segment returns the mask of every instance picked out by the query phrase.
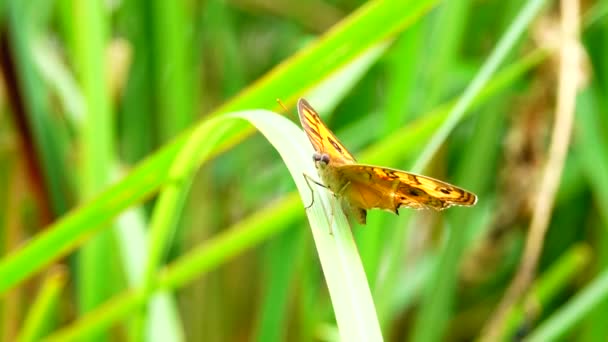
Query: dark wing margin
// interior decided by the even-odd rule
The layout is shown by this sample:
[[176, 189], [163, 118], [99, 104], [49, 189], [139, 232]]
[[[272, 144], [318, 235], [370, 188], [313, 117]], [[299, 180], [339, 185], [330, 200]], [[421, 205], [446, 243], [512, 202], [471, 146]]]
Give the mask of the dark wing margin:
[[476, 204], [477, 200], [477, 196], [471, 192], [445, 182], [429, 177], [415, 174], [399, 170], [369, 165], [355, 164], [357, 165], [344, 165], [337, 167], [342, 175], [353, 182], [359, 182], [379, 188], [389, 193], [393, 193], [395, 197], [397, 207], [401, 205], [406, 207], [417, 208], [425, 207], [440, 210], [447, 208], [454, 205], [463, 206], [472, 206]]

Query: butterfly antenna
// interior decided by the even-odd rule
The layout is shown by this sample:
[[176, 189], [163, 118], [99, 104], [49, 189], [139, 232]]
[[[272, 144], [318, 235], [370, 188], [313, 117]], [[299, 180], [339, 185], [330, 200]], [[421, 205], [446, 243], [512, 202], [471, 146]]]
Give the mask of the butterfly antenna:
[[296, 122], [298, 117], [296, 116], [291, 112], [289, 110], [285, 105], [281, 99], [277, 98], [276, 100], [279, 105], [284, 109], [285, 113], [292, 117], [292, 119], [296, 119]]
[[286, 111], [288, 111], [287, 107], [284, 104], [280, 98], [277, 98], [276, 100], [279, 105]]

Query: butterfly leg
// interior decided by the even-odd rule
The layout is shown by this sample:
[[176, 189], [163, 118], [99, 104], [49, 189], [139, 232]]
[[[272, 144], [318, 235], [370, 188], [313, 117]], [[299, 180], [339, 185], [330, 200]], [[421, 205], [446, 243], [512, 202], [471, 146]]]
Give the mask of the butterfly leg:
[[346, 189], [350, 186], [351, 182], [349, 181], [343, 185], [335, 195], [337, 197], [341, 197]]
[[[311, 182], [317, 185], [330, 191], [331, 193], [331, 189], [325, 185], [317, 181], [313, 178], [305, 173], [303, 173], [303, 175], [309, 188], [311, 192], [312, 200], [310, 204], [311, 205], [306, 206], [305, 209], [309, 209], [314, 203], [314, 192], [311, 184], [309, 183]], [[331, 216], [328, 222], [329, 230], [329, 234], [333, 236], [333, 228], [332, 226], [334, 210], [334, 202], [330, 200], [330, 204], [331, 208], [330, 207], [331, 212], [330, 214]], [[336, 194], [332, 192], [334, 195]]]
[[327, 187], [323, 184], [317, 181], [310, 176], [305, 173], [303, 173], [304, 178], [311, 192], [311, 195], [312, 199], [310, 205], [306, 206], [305, 208], [306, 210], [310, 208], [314, 203], [314, 192], [310, 182], [312, 182], [317, 185], [327, 189]]
[[[333, 236], [333, 230], [334, 216], [337, 209], [335, 203], [342, 200], [342, 195], [351, 183], [347, 182], [342, 186], [338, 192], [332, 192], [336, 200], [337, 201], [330, 201], [330, 206], [331, 213], [330, 211], [329, 230], [329, 234]], [[332, 190], [326, 187], [324, 188], [326, 188], [331, 191]]]

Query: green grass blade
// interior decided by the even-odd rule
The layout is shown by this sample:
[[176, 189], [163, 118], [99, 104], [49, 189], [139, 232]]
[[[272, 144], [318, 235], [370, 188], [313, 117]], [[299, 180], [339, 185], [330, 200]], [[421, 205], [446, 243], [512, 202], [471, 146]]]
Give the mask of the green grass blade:
[[[77, 1], [72, 8], [72, 17], [75, 27], [79, 27], [75, 34], [73, 56], [84, 97], [85, 117], [80, 133], [82, 164], [80, 171], [80, 198], [85, 201], [93, 197], [106, 187], [110, 180], [114, 157], [113, 123], [111, 103], [106, 85], [105, 57], [107, 21], [101, 0]], [[109, 252], [114, 250], [112, 230], [104, 230], [85, 245], [78, 256], [78, 293], [79, 307], [82, 312], [90, 311], [109, 297], [116, 281], [116, 274], [113, 270]]]
[[9, 32], [14, 53], [15, 68], [19, 73], [19, 86], [24, 98], [25, 113], [29, 124], [35, 149], [36, 155], [50, 200], [51, 209], [54, 215], [62, 215], [67, 211], [70, 205], [69, 194], [69, 183], [67, 176], [65, 157], [60, 146], [55, 123], [51, 119], [51, 112], [47, 102], [48, 91], [38, 70], [33, 52], [32, 43], [37, 37], [32, 18], [35, 12], [35, 8], [32, 4], [16, 0], [6, 1]]
[[[148, 244], [149, 248], [144, 275], [142, 280], [141, 287], [145, 297], [149, 298], [154, 289], [155, 278], [164, 257], [173, 239], [193, 177], [193, 173], [199, 160], [206, 159], [216, 146], [224, 134], [223, 127], [219, 122], [226, 122], [226, 116], [208, 121], [205, 125], [201, 125], [193, 132], [192, 137], [177, 156], [169, 171], [169, 177], [172, 181], [162, 189], [153, 212], [150, 229], [148, 233]], [[145, 317], [140, 317], [139, 324], [144, 324], [146, 320]], [[154, 330], [153, 326], [147, 324], [148, 329]], [[138, 330], [143, 330], [143, 326], [134, 328]], [[157, 335], [151, 331], [151, 337]]]
[[152, 30], [155, 55], [153, 68], [155, 79], [155, 99], [158, 106], [157, 113], [158, 121], [157, 125], [160, 135], [160, 140], [164, 142], [175, 136], [192, 123], [194, 118], [194, 77], [196, 73], [191, 71], [194, 58], [188, 35], [191, 30], [192, 14], [188, 12], [188, 3], [159, 0], [154, 0], [147, 2], [152, 9]]
[[[384, 165], [394, 165], [401, 162], [414, 159], [420, 142], [426, 142], [444, 121], [454, 107], [455, 101], [451, 101], [422, 116], [418, 119], [364, 151], [362, 160], [373, 164]], [[473, 109], [507, 88], [523, 77], [527, 71], [536, 66], [546, 58], [547, 54], [540, 49], [529, 54], [517, 62], [500, 72], [484, 89], [475, 100], [465, 115], [470, 114]], [[394, 301], [391, 288], [400, 277], [397, 273], [402, 267], [402, 247], [392, 246], [387, 250], [394, 252], [388, 258], [383, 265], [385, 269], [384, 276], [380, 285], [374, 288], [377, 300], [377, 306], [381, 320], [386, 315], [390, 315], [389, 311], [394, 311], [393, 307]], [[388, 239], [396, 244], [402, 244], [402, 240], [392, 237]], [[401, 214], [401, 219], [405, 220], [412, 212], [406, 211]], [[386, 233], [381, 229], [379, 233], [385, 238]]]
[[423, 151], [421, 155], [417, 160], [412, 170], [418, 173], [422, 172], [429, 163], [432, 158], [454, 128], [461, 120], [471, 103], [484, 86], [491, 78], [498, 68], [504, 61], [514, 45], [520, 38], [530, 23], [538, 14], [542, 8], [546, 0], [533, 0], [528, 2], [525, 6], [519, 13], [517, 17], [497, 44], [492, 53], [485, 62], [472, 81], [467, 87], [451, 112], [446, 121], [436, 133], [433, 138]]
[[51, 270], [45, 279], [29, 312], [24, 322], [19, 337], [16, 339], [21, 342], [31, 341], [35, 341], [39, 340], [58, 323], [56, 319], [57, 315], [57, 311], [61, 293], [65, 286], [66, 280], [66, 273], [64, 269], [60, 268], [56, 268]]
[[[339, 202], [326, 192], [313, 190], [315, 197], [314, 204], [307, 212], [313, 235], [330, 294], [342, 340], [347, 341], [382, 341], [380, 329], [370, 291], [349, 225], [340, 208]], [[309, 142], [296, 126], [281, 116], [264, 116], [264, 121], [249, 114], [247, 118], [253, 122], [280, 153], [296, 183], [304, 203], [309, 199], [310, 190], [302, 174], [314, 175], [316, 171], [309, 159], [313, 152]], [[333, 235], [329, 234], [331, 229]]]
[[605, 143], [607, 130], [602, 126], [600, 109], [594, 96], [591, 88], [580, 92], [577, 101], [577, 124], [575, 128], [576, 132], [574, 147], [578, 153], [588, 182], [592, 185], [591, 189], [599, 210], [599, 214], [605, 226], [608, 227], [608, 192], [608, 159], [608, 149]]
[[[330, 207], [328, 196], [315, 191], [315, 205], [309, 209], [309, 219], [329, 289], [341, 336], [347, 340], [378, 341], [382, 339], [369, 289], [366, 280], [347, 221], [340, 210], [335, 210], [332, 215]], [[242, 117], [251, 120], [279, 150], [299, 189], [304, 201], [308, 200], [311, 193], [302, 175], [303, 173], [312, 174], [316, 171], [308, 158], [312, 153], [311, 147], [300, 129], [288, 120], [276, 114], [263, 111], [251, 111], [236, 114], [216, 120], [212, 120], [206, 125], [194, 133], [195, 138], [182, 155], [184, 160], [194, 152], [200, 152], [201, 146], [210, 151], [214, 145], [206, 139], [209, 133], [222, 134], [221, 127], [226, 127], [225, 122], [233, 118]], [[179, 279], [179, 273], [170, 277], [166, 276], [157, 283], [156, 278], [150, 281], [149, 287], [144, 289], [137, 297], [143, 299], [147, 298], [157, 286], [161, 288], [174, 287]], [[113, 318], [118, 313], [126, 314], [128, 309], [117, 309], [126, 307], [132, 308], [137, 306], [136, 300], [127, 295], [124, 300], [132, 304], [116, 303], [112, 310], [106, 308], [103, 312], [112, 312]], [[189, 167], [195, 164], [191, 160], [175, 168], [188, 174], [193, 170]], [[82, 331], [83, 327], [78, 327], [72, 331], [55, 337], [67, 338], [77, 331]], [[87, 332], [98, 330], [100, 326], [85, 324]], [[231, 249], [238, 248], [240, 244], [231, 241]], [[229, 252], [222, 248], [217, 250], [223, 255]], [[212, 260], [210, 255], [206, 253], [205, 262]], [[338, 203], [334, 203], [335, 208], [339, 208]], [[333, 234], [329, 234], [330, 224]], [[170, 280], [172, 285], [167, 284]]]
[[411, 110], [413, 107], [413, 95], [415, 94], [417, 86], [416, 82], [421, 61], [422, 60], [420, 51], [424, 36], [423, 23], [425, 22], [421, 19], [405, 31], [397, 40], [387, 57], [387, 66], [390, 77], [387, 81], [387, 91], [385, 107], [386, 114], [383, 121], [384, 130], [387, 134], [393, 132], [395, 128], [399, 127], [406, 121], [405, 117], [411, 117]]
[[[590, 189], [599, 219], [596, 225], [601, 235], [594, 243], [596, 251], [596, 272], [601, 272], [608, 264], [608, 194], [604, 192], [608, 191], [608, 149], [606, 145], [606, 127], [602, 123], [602, 115], [605, 115], [599, 104], [600, 100], [595, 95], [599, 92], [591, 86], [579, 93], [577, 100], [577, 113], [573, 148], [582, 166], [583, 177], [590, 186]], [[604, 324], [606, 316], [606, 308], [608, 308], [608, 300], [604, 300], [597, 309], [592, 311], [587, 322], [587, 336], [593, 335], [597, 337], [604, 336], [608, 333], [608, 327]]]
[[[169, 182], [168, 172], [169, 166], [173, 164], [177, 152], [185, 142], [186, 134], [144, 161], [123, 179], [93, 200], [87, 205], [67, 215], [52, 225], [46, 232], [35, 237], [18, 251], [0, 260], [0, 294], [45, 265], [67, 253], [81, 243], [84, 238], [99, 229], [100, 225], [130, 206], [140, 202], [154, 192], [163, 184]], [[370, 163], [391, 165], [398, 161], [415, 155], [416, 142], [423, 141], [441, 124], [451, 105], [442, 107], [398, 131], [362, 153], [362, 159]], [[480, 101], [512, 82], [547, 56], [543, 53], [533, 53], [518, 63], [501, 73], [480, 96]]]
[[[184, 286], [245, 250], [278, 233], [300, 219], [302, 212], [302, 203], [296, 194], [290, 194], [273, 205], [240, 222], [231, 229], [209, 240], [194, 250], [184, 255], [165, 269], [158, 280], [160, 289], [169, 290]], [[114, 205], [111, 209], [117, 211], [128, 204], [130, 197], [142, 196], [150, 187], [168, 177], [152, 170], [163, 170], [164, 165], [172, 165], [174, 150], [171, 155], [168, 151], [160, 154], [164, 159], [148, 161], [132, 172], [125, 180], [117, 185], [115, 191], [110, 191], [91, 203], [91, 208], [83, 208], [76, 216], [81, 216], [76, 220], [72, 218], [59, 226], [44, 244], [36, 241], [39, 249], [47, 243], [51, 244], [62, 234], [87, 234], [73, 229], [80, 222], [93, 225], [98, 222], [86, 223], [89, 213]], [[416, 141], [426, 140], [440, 124], [449, 111], [450, 106], [443, 106], [438, 110], [423, 116], [416, 122], [404, 128], [380, 143], [373, 146], [362, 154], [364, 160], [371, 160], [380, 164], [390, 164], [402, 156], [410, 157], [415, 155], [415, 149], [411, 148], [400, 153], [384, 153], [395, 146], [405, 147], [414, 146]], [[59, 339], [89, 336], [88, 332], [102, 329], [117, 320], [125, 317], [138, 305], [133, 295], [124, 295], [125, 304], [120, 300], [113, 300], [107, 303], [99, 310], [84, 317], [73, 325], [53, 335]], [[476, 103], [500, 90], [515, 81], [543, 59], [547, 55], [543, 53], [533, 53], [499, 74], [480, 96]], [[26, 258], [38, 248], [32, 247], [25, 255], [15, 258], [16, 266], [9, 262], [5, 269], [19, 269], [20, 263], [26, 260], [37, 260]], [[122, 182], [133, 184], [130, 188], [124, 189]], [[157, 175], [160, 179], [146, 179]]]
[[[232, 99], [210, 114], [211, 116], [250, 108], [280, 109], [273, 100], [279, 98], [288, 105], [293, 103], [307, 91], [314, 88], [319, 83], [350, 62], [371, 48], [390, 39], [396, 34], [418, 20], [436, 4], [438, 0], [424, 0], [420, 1], [370, 1], [335, 26], [309, 48], [302, 51], [278, 66]], [[235, 138], [228, 139], [220, 149], [221, 150], [233, 145], [252, 132], [245, 124], [235, 123], [227, 133]], [[377, 29], [370, 30], [370, 26]]]
[[264, 271], [264, 298], [260, 308], [256, 330], [255, 341], [278, 341], [286, 339], [290, 314], [289, 303], [295, 289], [300, 287], [293, 282], [302, 280], [299, 272], [303, 272], [299, 260], [304, 246], [310, 247], [310, 244], [301, 244], [303, 234], [309, 234], [304, 230], [288, 230], [267, 244], [266, 260], [264, 264], [268, 265]]
[[[288, 102], [293, 101], [302, 93], [369, 48], [394, 34], [416, 20], [430, 8], [436, 1], [391, 2], [377, 1], [369, 3], [331, 31], [317, 43], [278, 67], [232, 100], [210, 115], [215, 116], [238, 109], [274, 106], [274, 100], [278, 97]], [[167, 166], [171, 164], [177, 152], [193, 132], [190, 131], [181, 135], [158, 152], [146, 160], [122, 181], [99, 196], [78, 215], [67, 215], [53, 225], [54, 228], [36, 237], [19, 251], [0, 262], [0, 293], [26, 277], [32, 272], [67, 252], [74, 247], [77, 240], [97, 230], [99, 222], [105, 222], [129, 206], [134, 204], [156, 191], [160, 185], [167, 181]], [[227, 132], [228, 136], [213, 153], [218, 153], [235, 144], [251, 131], [246, 124], [233, 123]], [[380, 30], [368, 30], [376, 25]], [[354, 41], [348, 37], [358, 37]], [[321, 59], [325, 63], [318, 63]]]
[[454, 0], [452, 1], [444, 1], [436, 10], [436, 17], [433, 23], [432, 40], [429, 44], [430, 48], [427, 65], [425, 65], [426, 74], [424, 75], [426, 79], [424, 92], [423, 103], [420, 108], [424, 111], [435, 106], [442, 98], [442, 93], [446, 90], [449, 85], [450, 75], [458, 59], [459, 51], [463, 42], [464, 31], [466, 27], [469, 8], [472, 5], [470, 0]]
[[573, 328], [587, 316], [595, 307], [608, 299], [608, 271], [604, 270], [587, 286], [560, 308], [529, 335], [527, 341], [553, 341], [562, 338]]
[[[158, 277], [156, 285], [160, 291], [169, 291], [183, 286], [199, 278], [246, 250], [279, 233], [294, 223], [299, 218], [294, 216], [293, 211], [302, 211], [302, 202], [296, 193], [290, 195], [283, 201], [271, 206], [266, 210], [259, 212], [229, 228], [225, 231], [211, 238], [182, 256], [162, 270]], [[107, 329], [115, 322], [128, 317], [148, 299], [142, 296], [137, 291], [127, 291], [113, 298], [94, 311], [81, 317], [75, 322], [49, 336], [49, 340], [55, 341], [78, 340], [86, 339], [90, 334]]]
[[[142, 286], [144, 271], [143, 265], [145, 265], [148, 249], [145, 214], [141, 208], [136, 208], [129, 210], [118, 217], [114, 233], [117, 237], [117, 242], [119, 246], [121, 261], [125, 272], [127, 283], [131, 288]], [[150, 341], [178, 340], [182, 334], [180, 320], [177, 314], [177, 305], [170, 293], [162, 292], [152, 297], [148, 304], [149, 314], [145, 332]], [[136, 328], [134, 323], [129, 331], [135, 336], [140, 336], [144, 331], [141, 325]]]
[[[416, 162], [413, 168], [413, 172], [422, 172], [456, 125], [460, 122], [476, 96], [490, 79], [498, 67], [505, 59], [513, 46], [533, 19], [537, 16], [544, 4], [545, 0], [534, 0], [527, 3], [497, 45], [494, 50], [453, 108], [445, 121], [437, 131]], [[453, 298], [453, 294], [460, 257], [465, 246], [465, 234], [453, 233], [450, 237], [439, 261], [439, 266], [431, 280], [432, 286], [428, 287], [414, 328], [413, 341], [432, 341], [441, 339], [448, 319]], [[466, 214], [461, 210], [455, 213], [465, 215], [454, 222], [466, 223]], [[436, 297], [435, 292], [442, 295]]]
[[155, 76], [153, 60], [156, 53], [153, 34], [151, 33], [152, 27], [151, 2], [144, 0], [125, 1], [125, 6], [122, 6], [116, 16], [119, 23], [126, 21], [133, 25], [126, 25], [124, 36], [130, 43], [134, 52], [128, 76], [128, 80], [123, 91], [123, 96], [117, 119], [121, 128], [118, 132], [120, 144], [121, 159], [128, 163], [135, 163], [153, 151], [158, 140], [155, 128], [155, 116], [151, 115], [156, 107]]
[[[566, 290], [587, 267], [591, 260], [591, 249], [588, 245], [580, 244], [572, 247], [567, 251], [546, 270], [532, 286], [525, 298], [524, 303], [534, 301], [540, 308], [549, 307], [550, 303], [562, 292]], [[506, 323], [506, 335], [508, 339], [513, 338], [517, 331], [525, 323], [525, 309], [520, 305], [513, 308]]]

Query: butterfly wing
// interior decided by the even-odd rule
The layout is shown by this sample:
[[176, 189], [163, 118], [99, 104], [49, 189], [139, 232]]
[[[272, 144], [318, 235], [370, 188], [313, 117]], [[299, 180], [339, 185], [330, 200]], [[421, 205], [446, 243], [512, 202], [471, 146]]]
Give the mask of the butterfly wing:
[[403, 206], [417, 209], [428, 208], [439, 210], [455, 205], [470, 206], [476, 203], [477, 197], [472, 193], [447, 183], [428, 177], [388, 168], [368, 165], [356, 164], [355, 158], [340, 142], [321, 120], [318, 114], [305, 99], [299, 99], [298, 104], [298, 112], [301, 123], [316, 153], [323, 155], [328, 160], [322, 159], [316, 160], [316, 164], [320, 177], [327, 188], [343, 201], [343, 208], [360, 223], [365, 224], [367, 209], [376, 208], [385, 209], [397, 213], [399, 207]]
[[473, 206], [477, 200], [477, 196], [470, 192], [450, 184], [428, 177], [388, 168], [358, 164], [338, 166], [337, 170], [350, 184], [344, 195], [349, 199], [351, 206], [367, 209], [374, 208], [384, 209], [396, 212], [398, 208], [403, 206], [417, 209], [430, 208], [437, 210], [441, 210], [454, 205], [465, 206]]
[[335, 136], [321, 120], [318, 114], [305, 99], [301, 98], [298, 102], [298, 113], [302, 126], [314, 149], [318, 153], [328, 155], [332, 165], [350, 164], [355, 162], [355, 158], [352, 155], [346, 148]]

